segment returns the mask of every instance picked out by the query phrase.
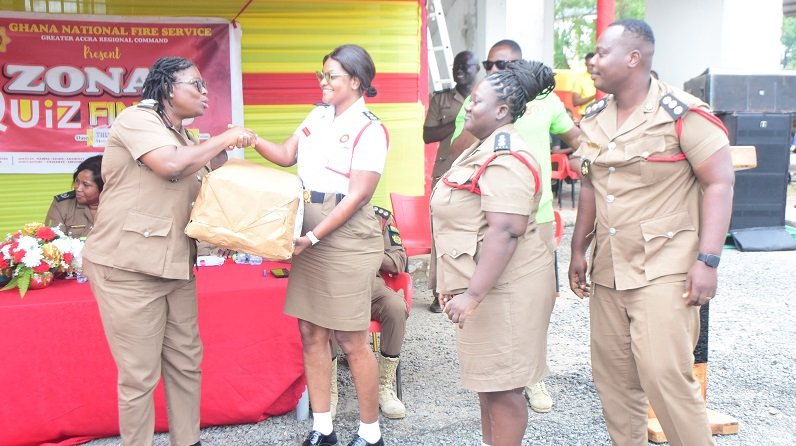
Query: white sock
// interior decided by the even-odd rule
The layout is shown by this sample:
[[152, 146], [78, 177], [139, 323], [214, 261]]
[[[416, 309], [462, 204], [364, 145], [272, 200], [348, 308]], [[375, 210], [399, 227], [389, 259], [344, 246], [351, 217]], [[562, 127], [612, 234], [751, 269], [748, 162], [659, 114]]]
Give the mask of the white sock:
[[366, 441], [372, 444], [378, 442], [381, 437], [380, 427], [378, 421], [368, 424], [365, 423], [360, 420], [358, 435]]
[[316, 413], [313, 413], [313, 425], [312, 429], [319, 432], [324, 435], [329, 435], [333, 430], [333, 425], [331, 412]]

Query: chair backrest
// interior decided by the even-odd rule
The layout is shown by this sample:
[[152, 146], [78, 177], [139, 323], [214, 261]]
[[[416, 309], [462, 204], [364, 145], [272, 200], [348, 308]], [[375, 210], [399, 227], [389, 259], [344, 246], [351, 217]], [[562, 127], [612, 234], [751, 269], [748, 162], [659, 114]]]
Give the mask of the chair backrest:
[[424, 196], [407, 196], [394, 193], [390, 193], [390, 197], [393, 210], [393, 216], [397, 227], [400, 233], [403, 244], [408, 256], [432, 253], [431, 252], [432, 241], [431, 236], [431, 222], [429, 204], [428, 198]]
[[574, 163], [570, 160], [568, 170], [568, 175], [570, 179], [575, 180], [579, 180], [580, 178], [580, 167], [581, 167], [580, 163]]
[[411, 309], [413, 298], [413, 294], [412, 279], [410, 274], [406, 272], [402, 272], [394, 275], [388, 274], [383, 274], [383, 278], [388, 287], [397, 292], [398, 291], [403, 290], [406, 303], [408, 309]]
[[551, 175], [551, 178], [557, 180], [564, 180], [569, 173], [569, 160], [567, 155], [558, 153], [559, 154], [551, 154], [551, 164], [553, 168]]
[[554, 237], [556, 246], [559, 246], [564, 232], [564, 225], [562, 217], [559, 211], [554, 210], [554, 215], [555, 233]]

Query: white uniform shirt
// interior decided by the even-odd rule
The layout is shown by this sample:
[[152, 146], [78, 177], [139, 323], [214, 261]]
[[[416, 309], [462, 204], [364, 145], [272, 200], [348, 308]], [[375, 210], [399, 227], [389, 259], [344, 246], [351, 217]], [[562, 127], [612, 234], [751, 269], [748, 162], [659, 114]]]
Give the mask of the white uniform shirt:
[[293, 134], [299, 137], [298, 156], [298, 174], [306, 189], [322, 192], [348, 194], [350, 170], [361, 170], [382, 173], [388, 149], [388, 137], [386, 129], [377, 118], [368, 111], [363, 98], [360, 98], [339, 116], [335, 119], [335, 107], [330, 105], [321, 105], [312, 110]]

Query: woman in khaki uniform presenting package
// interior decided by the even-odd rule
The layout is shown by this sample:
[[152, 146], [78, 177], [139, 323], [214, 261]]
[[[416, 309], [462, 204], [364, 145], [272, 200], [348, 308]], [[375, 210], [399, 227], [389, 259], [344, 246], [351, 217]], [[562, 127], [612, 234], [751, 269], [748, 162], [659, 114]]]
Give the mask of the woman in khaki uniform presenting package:
[[254, 135], [239, 128], [232, 128], [198, 145], [182, 125], [183, 120], [201, 116], [208, 107], [208, 91], [199, 71], [190, 60], [165, 56], [154, 63], [144, 83], [141, 104], [124, 110], [114, 121], [104, 154], [102, 172], [105, 184], [94, 227], [83, 251], [84, 269], [98, 303], [108, 342], [118, 369], [118, 395], [120, 431], [124, 446], [152, 446], [154, 423], [153, 392], [162, 374], [165, 384], [171, 445], [178, 446], [199, 444], [199, 412], [202, 348], [197, 325], [196, 283], [191, 270], [196, 258], [196, 242], [183, 233], [204, 174], [227, 160], [225, 149], [231, 146], [245, 147], [253, 143]]
[[457, 346], [463, 386], [479, 393], [483, 439], [483, 444], [493, 446], [520, 445], [527, 423], [527, 407], [522, 392], [525, 386], [541, 381], [547, 372], [546, 359], [547, 330], [554, 303], [553, 255], [539, 234], [534, 217], [541, 198], [540, 166], [512, 124], [525, 112], [527, 103], [538, 95], [551, 92], [554, 86], [553, 70], [540, 63], [520, 60], [509, 64], [506, 70], [491, 74], [473, 89], [471, 104], [466, 105], [465, 128], [479, 140], [462, 153], [432, 192], [431, 207], [434, 247], [432, 258], [436, 263], [436, 287], [446, 315], [457, 325]]
[[298, 165], [298, 173], [306, 190], [303, 235], [296, 242], [284, 313], [298, 318], [304, 353], [304, 365], [313, 413], [313, 427], [303, 445], [308, 446], [338, 446], [330, 409], [331, 354], [329, 340], [332, 330], [341, 349], [345, 352], [354, 380], [360, 407], [360, 427], [349, 446], [383, 445], [378, 420], [378, 370], [376, 360], [368, 345], [367, 332], [370, 323], [372, 286], [382, 261], [383, 247], [380, 225], [369, 203], [380, 178], [386, 158], [388, 143], [386, 130], [377, 118], [367, 110], [363, 96], [374, 97], [377, 91], [370, 85], [376, 73], [373, 61], [365, 50], [355, 45], [342, 45], [323, 58], [323, 71], [316, 73], [321, 87], [323, 103], [315, 107], [290, 138], [280, 144], [258, 138], [255, 148], [262, 156], [281, 166]]

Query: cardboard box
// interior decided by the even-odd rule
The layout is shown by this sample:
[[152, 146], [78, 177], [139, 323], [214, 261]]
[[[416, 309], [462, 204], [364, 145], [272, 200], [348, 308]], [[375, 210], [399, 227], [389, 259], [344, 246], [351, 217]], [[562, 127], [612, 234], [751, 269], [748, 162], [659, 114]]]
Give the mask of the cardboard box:
[[206, 175], [203, 180], [200, 192], [191, 214], [191, 219], [184, 232], [192, 238], [214, 244], [219, 247], [257, 255], [269, 260], [288, 260], [294, 251], [294, 238], [300, 234], [303, 211], [303, 188], [297, 175], [245, 161], [232, 159], [220, 168]]

